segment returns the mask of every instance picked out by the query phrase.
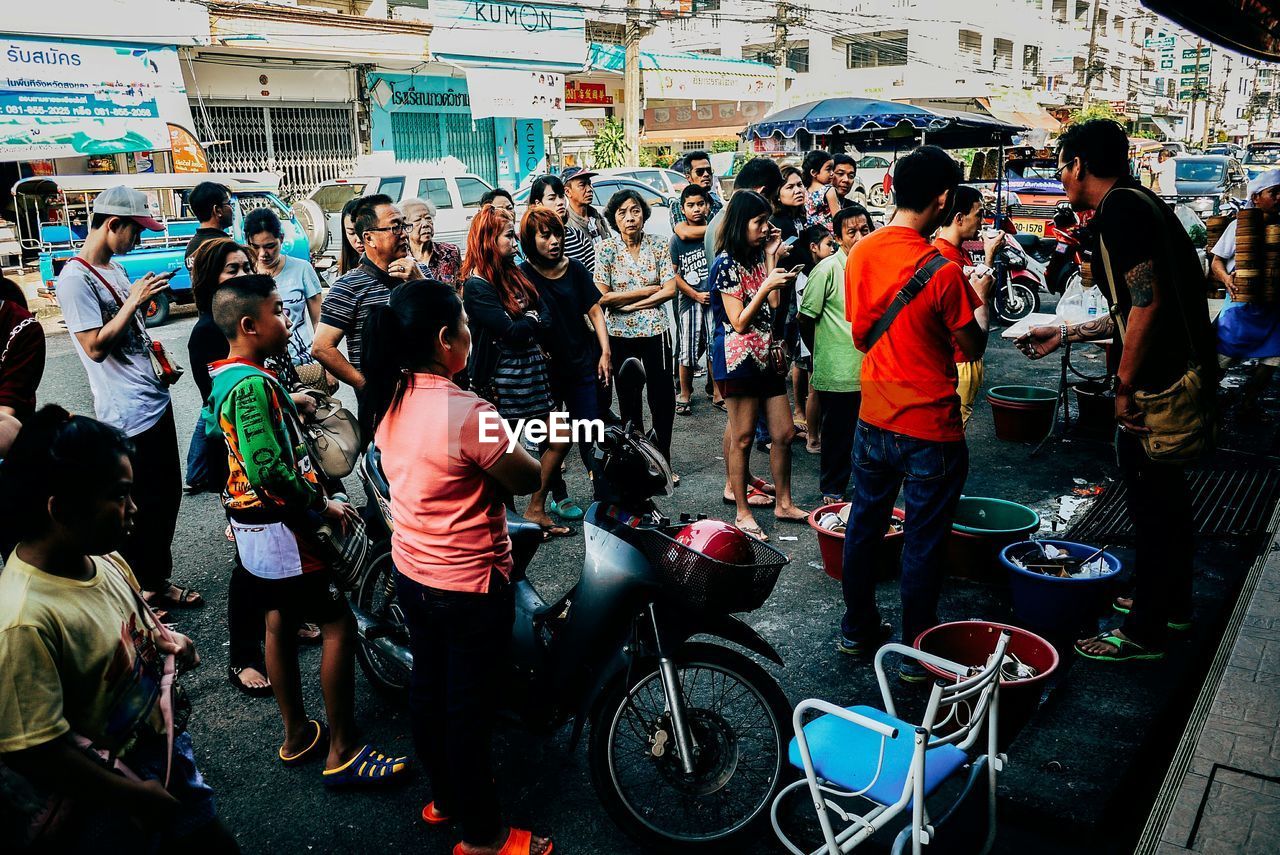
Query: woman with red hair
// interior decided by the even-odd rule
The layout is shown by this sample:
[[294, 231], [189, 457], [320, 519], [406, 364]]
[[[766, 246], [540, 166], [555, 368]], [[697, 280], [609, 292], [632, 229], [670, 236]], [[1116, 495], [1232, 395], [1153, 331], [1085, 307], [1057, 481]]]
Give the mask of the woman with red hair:
[[[551, 314], [535, 287], [514, 262], [519, 246], [511, 212], [488, 206], [475, 215], [467, 240], [467, 251], [460, 274], [463, 282], [463, 303], [470, 322], [472, 345], [468, 366], [471, 389], [494, 404], [500, 415], [514, 427], [523, 419], [526, 431], [536, 421], [548, 426], [552, 405], [550, 371], [544, 348], [552, 336]], [[542, 527], [545, 536], [572, 536], [573, 530], [554, 522], [545, 510], [549, 483], [568, 449], [567, 443], [556, 444], [556, 453], [542, 456], [542, 487], [532, 495], [524, 517]]]

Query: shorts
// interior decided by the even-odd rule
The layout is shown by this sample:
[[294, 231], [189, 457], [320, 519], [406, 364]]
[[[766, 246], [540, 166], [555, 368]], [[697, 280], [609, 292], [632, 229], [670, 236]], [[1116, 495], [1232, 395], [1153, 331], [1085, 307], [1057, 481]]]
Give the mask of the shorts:
[[266, 579], [249, 574], [252, 601], [265, 612], [278, 611], [287, 621], [295, 623], [310, 622], [322, 625], [342, 620], [350, 614], [346, 599], [333, 582], [331, 573], [322, 571], [278, 579]]
[[710, 305], [704, 305], [692, 300], [681, 297], [678, 318], [678, 335], [677, 346], [679, 365], [695, 369], [704, 358], [713, 336], [713, 319]]
[[1254, 361], [1262, 365], [1273, 367], [1280, 367], [1280, 356], [1251, 358], [1243, 357], [1234, 357], [1218, 354], [1218, 366], [1221, 368], [1228, 368], [1239, 364], [1246, 361]]
[[786, 395], [786, 387], [785, 378], [775, 375], [766, 375], [762, 374], [754, 377], [740, 378], [733, 378], [715, 381], [717, 389], [723, 398], [754, 398], [765, 399]]

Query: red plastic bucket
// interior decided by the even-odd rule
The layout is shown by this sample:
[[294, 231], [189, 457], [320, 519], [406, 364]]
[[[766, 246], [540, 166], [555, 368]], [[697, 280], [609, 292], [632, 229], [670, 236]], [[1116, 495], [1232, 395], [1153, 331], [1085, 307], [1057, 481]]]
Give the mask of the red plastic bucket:
[[[838, 580], [842, 579], [844, 540], [844, 534], [830, 531], [821, 527], [817, 521], [827, 513], [839, 513], [848, 503], [842, 502], [819, 507], [809, 514], [809, 524], [817, 532], [821, 559], [824, 572], [832, 578]], [[879, 556], [879, 570], [877, 577], [881, 579], [893, 578], [898, 572], [902, 548], [902, 531], [888, 531], [885, 536], [885, 541]], [[892, 512], [895, 519], [901, 521], [906, 516], [902, 509], [894, 508]]]
[[988, 390], [987, 399], [992, 408], [995, 433], [1000, 440], [1020, 442], [1038, 442], [1046, 437], [1052, 429], [1058, 400], [1056, 391], [1035, 386], [998, 386]]
[[[914, 647], [963, 665], [982, 667], [997, 645], [1001, 631], [1009, 630], [1012, 635], [1007, 651], [1023, 663], [1037, 669], [1038, 675], [1029, 678], [1013, 680], [1001, 677], [998, 742], [1002, 748], [1007, 746], [1036, 712], [1047, 681], [1059, 665], [1059, 656], [1052, 644], [1043, 638], [1020, 627], [990, 621], [971, 620], [946, 623], [925, 630], [915, 639]], [[954, 675], [926, 663], [922, 663], [930, 673], [949, 682], [956, 681]]]

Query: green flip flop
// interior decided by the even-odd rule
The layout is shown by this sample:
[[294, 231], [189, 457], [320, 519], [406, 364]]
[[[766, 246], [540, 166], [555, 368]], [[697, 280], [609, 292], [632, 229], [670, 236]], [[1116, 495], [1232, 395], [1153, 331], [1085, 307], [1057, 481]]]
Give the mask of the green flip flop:
[[1159, 660], [1164, 658], [1166, 654], [1162, 651], [1156, 651], [1150, 650], [1128, 639], [1117, 636], [1114, 630], [1109, 630], [1090, 640], [1110, 644], [1116, 648], [1116, 653], [1103, 655], [1084, 652], [1079, 644], [1075, 645], [1075, 652], [1082, 657], [1097, 661], [1112, 662], [1118, 662], [1136, 660]]
[[[1168, 629], [1177, 632], [1185, 632], [1191, 629], [1193, 625], [1192, 621], [1180, 622], [1171, 620], [1166, 623]], [[1113, 600], [1112, 605], [1113, 610], [1120, 614], [1126, 615], [1130, 614], [1131, 609], [1122, 606]]]

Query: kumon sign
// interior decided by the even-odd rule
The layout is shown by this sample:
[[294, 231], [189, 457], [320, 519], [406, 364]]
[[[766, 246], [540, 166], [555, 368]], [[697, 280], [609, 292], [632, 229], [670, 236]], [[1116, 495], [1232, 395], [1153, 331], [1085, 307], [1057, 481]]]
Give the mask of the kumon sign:
[[586, 59], [585, 14], [582, 8], [505, 0], [432, 0], [431, 7], [434, 28], [433, 43], [442, 47], [435, 55], [445, 59], [470, 60], [477, 63], [507, 60], [538, 63], [541, 67], [566, 65], [580, 70]]

